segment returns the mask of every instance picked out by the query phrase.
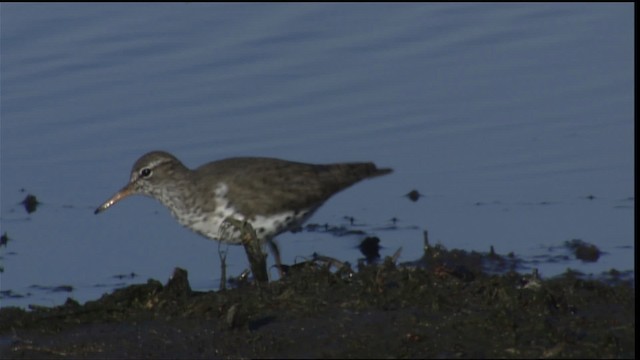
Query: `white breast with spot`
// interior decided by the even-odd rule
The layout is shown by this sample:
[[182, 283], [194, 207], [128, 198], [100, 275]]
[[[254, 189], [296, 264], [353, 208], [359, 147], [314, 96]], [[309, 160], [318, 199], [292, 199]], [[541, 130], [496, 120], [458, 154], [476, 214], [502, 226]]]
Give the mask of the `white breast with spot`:
[[247, 218], [236, 210], [229, 202], [227, 197], [228, 187], [225, 183], [219, 183], [215, 190], [216, 211], [212, 214], [190, 214], [187, 216], [180, 216], [174, 212], [173, 214], [182, 225], [210, 239], [216, 239], [223, 242], [233, 244], [238, 244], [241, 242], [240, 231], [233, 226], [224, 225], [220, 227], [229, 216], [240, 221], [248, 221], [254, 229], [259, 240], [263, 242], [267, 239], [275, 236], [280, 233], [293, 229], [299, 226], [310, 217], [317, 207], [313, 209], [308, 209], [301, 211], [289, 211], [269, 216], [256, 216], [252, 218]]

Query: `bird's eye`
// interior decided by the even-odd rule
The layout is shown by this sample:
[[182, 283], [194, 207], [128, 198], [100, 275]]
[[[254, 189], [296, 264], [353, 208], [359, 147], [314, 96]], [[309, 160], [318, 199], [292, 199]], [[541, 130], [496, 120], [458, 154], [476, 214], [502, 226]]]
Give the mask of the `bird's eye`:
[[140, 172], [140, 176], [143, 178], [149, 177], [151, 174], [151, 170], [148, 168], [143, 168]]

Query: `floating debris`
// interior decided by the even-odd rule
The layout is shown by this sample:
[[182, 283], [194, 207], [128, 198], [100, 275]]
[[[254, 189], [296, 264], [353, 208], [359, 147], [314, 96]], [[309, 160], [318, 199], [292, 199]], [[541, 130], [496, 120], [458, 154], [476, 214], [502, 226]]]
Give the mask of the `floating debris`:
[[420, 197], [424, 197], [424, 194], [422, 194], [417, 190], [413, 189], [415, 190], [412, 190], [408, 193], [403, 196], [410, 198], [409, 199], [414, 202], [418, 201]]
[[59, 286], [54, 287], [49, 291], [54, 292], [72, 292], [74, 288], [70, 285], [61, 285]]
[[358, 247], [361, 252], [365, 257], [367, 263], [372, 263], [380, 259], [380, 255], [379, 251], [381, 247], [380, 246], [380, 239], [374, 236], [372, 237], [367, 237], [362, 240]]
[[351, 265], [347, 262], [341, 261], [335, 258], [323, 255], [314, 252], [311, 257], [300, 262], [290, 265], [281, 264], [280, 269], [287, 277], [304, 272], [309, 269], [320, 269], [329, 270], [334, 267], [338, 272], [350, 277], [352, 274]]
[[8, 289], [10, 290], [0, 290], [0, 299], [4, 299], [2, 298], [9, 299], [14, 299], [23, 298], [29, 295], [25, 295], [12, 291], [14, 290]]
[[10, 240], [6, 232], [3, 232], [5, 233], [1, 236], [0, 237], [0, 247], [4, 246], [6, 247], [9, 240]]
[[318, 224], [313, 223], [305, 225], [304, 230], [310, 232], [314, 232], [329, 233], [333, 235], [338, 237], [342, 236], [357, 235], [363, 235], [367, 234], [364, 231], [356, 229], [350, 229], [344, 226], [332, 226], [328, 224]]
[[572, 250], [577, 258], [585, 262], [597, 262], [601, 253], [601, 251], [594, 245], [583, 241], [579, 239], [573, 239], [573, 240], [565, 242], [565, 246]]
[[124, 279], [133, 279], [137, 277], [138, 276], [136, 273], [132, 272], [129, 274], [118, 274], [113, 276], [113, 278], [121, 280]]
[[38, 205], [41, 204], [34, 195], [30, 194], [28, 194], [25, 199], [20, 203], [24, 205], [24, 207], [28, 214], [35, 212]]

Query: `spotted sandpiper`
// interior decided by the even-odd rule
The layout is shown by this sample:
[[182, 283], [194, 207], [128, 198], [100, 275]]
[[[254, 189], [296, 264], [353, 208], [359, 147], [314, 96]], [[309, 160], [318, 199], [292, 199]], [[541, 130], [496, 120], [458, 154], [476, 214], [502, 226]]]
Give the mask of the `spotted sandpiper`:
[[273, 244], [272, 239], [278, 234], [298, 228], [327, 200], [336, 193], [364, 179], [390, 173], [392, 169], [379, 169], [372, 163], [343, 163], [322, 165], [301, 163], [272, 158], [256, 157], [237, 157], [207, 163], [194, 170], [188, 168], [174, 156], [165, 151], [153, 151], [144, 155], [136, 161], [132, 168], [129, 183], [94, 211], [98, 214], [129, 195], [140, 194], [155, 198], [167, 207], [180, 224], [208, 238], [232, 244], [242, 243], [240, 231], [221, 231], [221, 225], [228, 217], [249, 223], [255, 231], [257, 239], [263, 243]]

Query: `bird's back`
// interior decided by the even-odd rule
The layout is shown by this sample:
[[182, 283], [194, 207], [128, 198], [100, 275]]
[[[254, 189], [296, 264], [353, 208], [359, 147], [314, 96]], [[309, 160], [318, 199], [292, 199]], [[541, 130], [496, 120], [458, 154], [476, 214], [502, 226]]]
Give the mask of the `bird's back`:
[[252, 216], [256, 214], [273, 214], [288, 210], [302, 210], [320, 205], [334, 194], [364, 179], [390, 173], [392, 169], [379, 169], [372, 163], [345, 163], [321, 165], [301, 163], [272, 158], [245, 157], [227, 159], [208, 163], [195, 170], [196, 176], [205, 176], [217, 179], [216, 183], [223, 182], [227, 186], [231, 204], [247, 216]]

